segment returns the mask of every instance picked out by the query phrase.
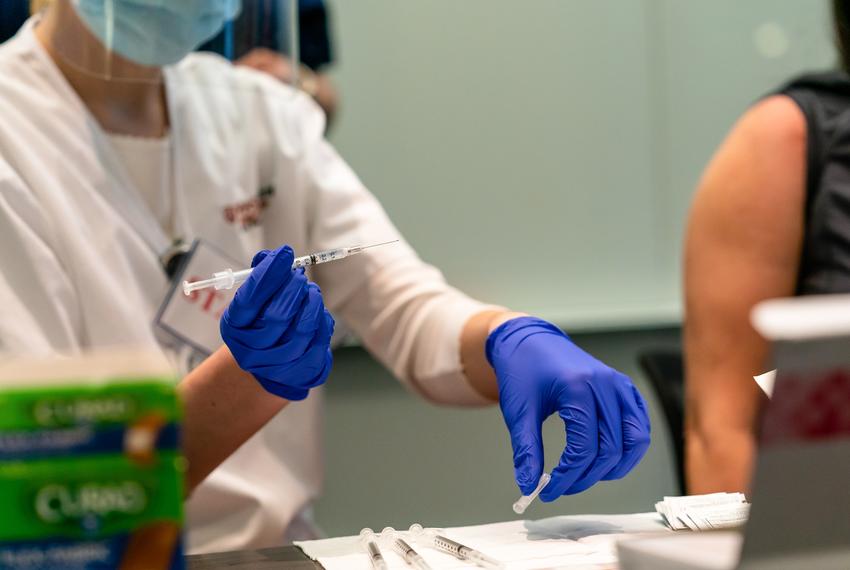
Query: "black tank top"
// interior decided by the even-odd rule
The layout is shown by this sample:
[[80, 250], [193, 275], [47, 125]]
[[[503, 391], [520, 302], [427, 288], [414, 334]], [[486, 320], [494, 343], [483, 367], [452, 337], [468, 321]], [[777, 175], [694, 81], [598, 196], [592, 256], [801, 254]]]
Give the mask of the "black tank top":
[[802, 76], [792, 81], [777, 93], [792, 97], [803, 111], [807, 122], [807, 153], [805, 231], [801, 262], [797, 282], [797, 295], [850, 293], [850, 75], [836, 71]]

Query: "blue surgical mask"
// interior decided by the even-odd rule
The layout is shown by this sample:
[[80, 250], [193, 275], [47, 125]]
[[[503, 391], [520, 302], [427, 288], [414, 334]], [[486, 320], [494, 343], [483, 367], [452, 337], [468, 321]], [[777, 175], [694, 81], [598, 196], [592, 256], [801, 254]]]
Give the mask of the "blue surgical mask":
[[175, 63], [219, 32], [226, 22], [234, 18], [241, 8], [241, 0], [73, 0], [78, 13], [87, 26], [108, 49], [141, 65], [157, 67]]

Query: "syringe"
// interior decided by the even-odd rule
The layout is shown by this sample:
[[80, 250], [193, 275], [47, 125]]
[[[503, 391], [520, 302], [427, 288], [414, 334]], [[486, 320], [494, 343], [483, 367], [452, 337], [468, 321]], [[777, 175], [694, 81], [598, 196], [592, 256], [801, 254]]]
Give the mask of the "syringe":
[[439, 534], [435, 529], [424, 529], [421, 524], [415, 523], [409, 529], [412, 536], [418, 541], [452, 555], [461, 560], [469, 561], [481, 567], [502, 569], [505, 566], [500, 562], [471, 547], [459, 543], [444, 536]]
[[418, 570], [432, 570], [431, 566], [427, 563], [421, 555], [414, 549], [391, 527], [385, 527], [381, 532], [381, 537], [385, 542], [390, 544], [393, 549], [401, 556], [408, 565]]
[[[214, 273], [212, 278], [193, 282], [183, 281], [183, 291], [186, 296], [197, 290], [213, 287], [217, 290], [230, 289], [244, 282], [252, 272], [253, 268], [237, 271], [229, 268], [223, 271]], [[344, 247], [327, 250], [296, 258], [291, 266], [293, 270], [299, 268], [340, 260], [368, 249], [398, 242], [398, 240], [391, 241], [363, 246]]]
[[375, 535], [371, 528], [363, 528], [360, 533], [361, 541], [368, 555], [373, 569], [376, 570], [388, 570], [388, 566], [381, 552], [375, 539]]
[[538, 483], [537, 487], [533, 490], [531, 494], [521, 496], [513, 505], [513, 509], [516, 514], [523, 514], [527, 508], [534, 500], [548, 483], [552, 477], [547, 473], [543, 473]]

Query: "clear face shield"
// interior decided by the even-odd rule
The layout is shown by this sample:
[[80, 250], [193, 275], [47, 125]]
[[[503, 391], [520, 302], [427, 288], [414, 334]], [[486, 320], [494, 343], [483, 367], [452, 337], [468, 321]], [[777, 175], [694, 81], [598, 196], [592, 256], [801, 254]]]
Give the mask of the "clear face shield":
[[233, 61], [252, 53], [259, 48], [267, 58], [282, 57], [293, 71], [286, 79], [297, 84], [299, 36], [298, 0], [53, 0], [47, 10], [55, 11], [50, 17], [55, 23], [49, 35], [51, 52], [64, 64], [85, 75], [108, 81], [161, 81], [161, 68], [176, 63], [195, 50], [213, 51]]

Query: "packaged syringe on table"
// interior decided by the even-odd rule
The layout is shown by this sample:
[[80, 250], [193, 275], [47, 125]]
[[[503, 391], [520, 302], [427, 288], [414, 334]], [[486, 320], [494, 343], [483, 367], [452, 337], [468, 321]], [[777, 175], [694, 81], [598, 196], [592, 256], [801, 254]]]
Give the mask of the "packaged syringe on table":
[[107, 568], [161, 570], [183, 568], [181, 541], [184, 463], [178, 443], [181, 412], [175, 389], [176, 382], [163, 358], [157, 354], [123, 352], [46, 360], [2, 361], [0, 372], [0, 568], [18, 570], [56, 569], [83, 570]]

